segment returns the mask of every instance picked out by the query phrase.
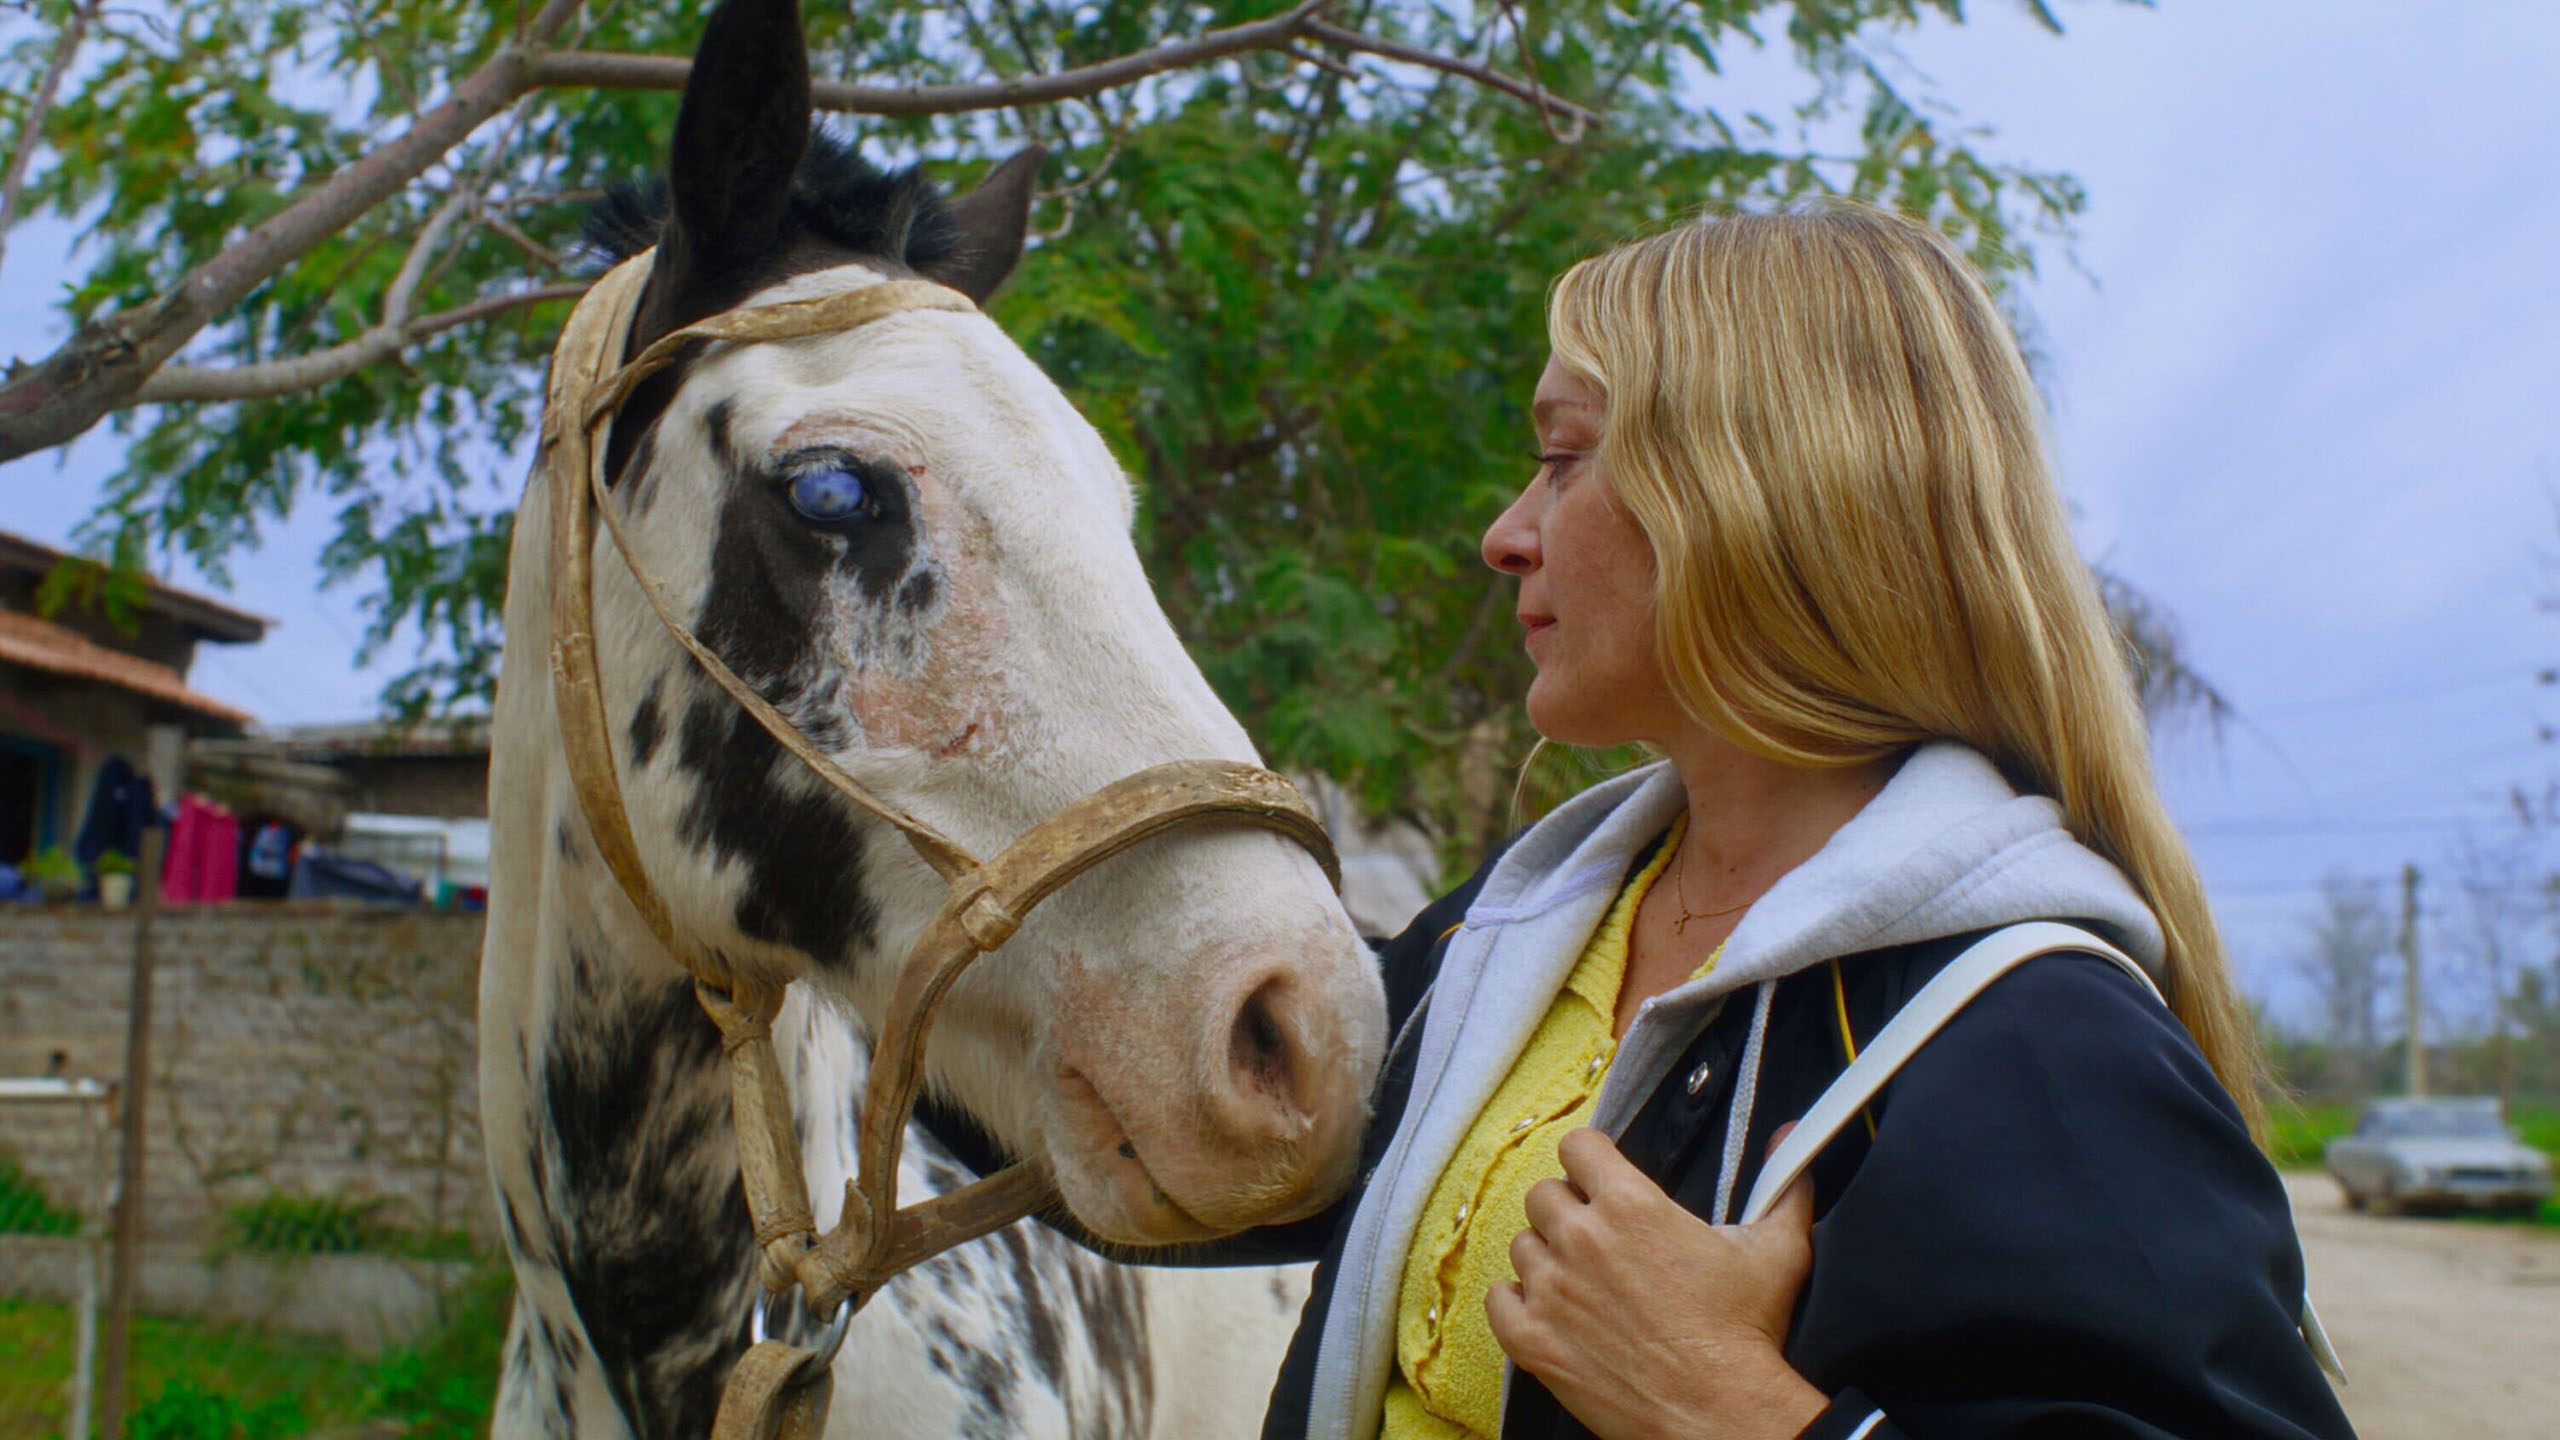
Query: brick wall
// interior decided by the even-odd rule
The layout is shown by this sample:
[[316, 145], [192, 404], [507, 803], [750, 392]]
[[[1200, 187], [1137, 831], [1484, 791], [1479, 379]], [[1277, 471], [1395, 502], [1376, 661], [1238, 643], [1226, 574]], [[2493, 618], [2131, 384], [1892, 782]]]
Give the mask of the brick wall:
[[[482, 917], [326, 902], [175, 908], [154, 920], [155, 1014], [146, 1189], [151, 1234], [175, 1241], [210, 1239], [222, 1207], [278, 1191], [383, 1199], [383, 1219], [418, 1228], [466, 1229], [490, 1238], [475, 1100], [475, 995]], [[0, 907], [0, 1077], [60, 1072], [114, 1081], [121, 1077], [134, 936], [134, 917], [91, 907]], [[89, 1192], [85, 1105], [0, 1103], [0, 1139], [53, 1194], [67, 1201]]]

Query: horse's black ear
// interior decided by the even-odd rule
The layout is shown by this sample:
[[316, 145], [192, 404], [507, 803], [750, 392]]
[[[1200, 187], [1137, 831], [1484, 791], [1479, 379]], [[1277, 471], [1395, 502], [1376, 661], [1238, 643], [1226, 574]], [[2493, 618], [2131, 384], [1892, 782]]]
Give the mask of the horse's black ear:
[[709, 17], [688, 78], [674, 134], [670, 170], [670, 213], [661, 242], [661, 260], [695, 286], [715, 286], [772, 253], [784, 235], [792, 182], [811, 133], [808, 61], [798, 0], [724, 0]]
[[930, 268], [929, 277], [957, 289], [982, 304], [1005, 280], [1018, 261], [1024, 248], [1036, 177], [1047, 155], [1044, 146], [1030, 145], [995, 168], [970, 194], [951, 205], [950, 214], [962, 238], [951, 258]]

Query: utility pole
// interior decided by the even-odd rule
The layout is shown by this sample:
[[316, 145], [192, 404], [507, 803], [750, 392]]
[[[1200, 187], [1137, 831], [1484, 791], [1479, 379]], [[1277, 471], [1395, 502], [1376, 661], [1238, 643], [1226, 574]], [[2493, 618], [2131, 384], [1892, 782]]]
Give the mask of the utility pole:
[[2427, 1094], [2420, 959], [2417, 940], [2420, 872], [2413, 863], [2404, 865], [2402, 876], [2402, 910], [2399, 947], [2404, 969], [2404, 1023], [2406, 1054], [2406, 1093], [2416, 1098]]
[[[132, 1324], [138, 1296], [145, 1209], [144, 1165], [146, 1148], [154, 960], [152, 933], [169, 833], [155, 817], [142, 834], [124, 1075], [120, 1095], [120, 1149], [113, 1214], [107, 1315], [100, 1373], [100, 1435], [106, 1440], [120, 1440], [124, 1432]], [[148, 731], [146, 767], [156, 804], [174, 804], [183, 785], [185, 731], [174, 725], [153, 725]]]

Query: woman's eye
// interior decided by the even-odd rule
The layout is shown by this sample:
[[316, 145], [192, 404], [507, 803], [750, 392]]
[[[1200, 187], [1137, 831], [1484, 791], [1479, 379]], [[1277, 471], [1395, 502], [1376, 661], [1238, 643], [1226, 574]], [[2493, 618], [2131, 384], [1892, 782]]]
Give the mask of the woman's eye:
[[803, 473], [794, 479], [789, 488], [789, 498], [796, 511], [810, 521], [822, 523], [842, 522], [865, 510], [869, 501], [868, 489], [860, 477], [844, 469], [821, 469]]

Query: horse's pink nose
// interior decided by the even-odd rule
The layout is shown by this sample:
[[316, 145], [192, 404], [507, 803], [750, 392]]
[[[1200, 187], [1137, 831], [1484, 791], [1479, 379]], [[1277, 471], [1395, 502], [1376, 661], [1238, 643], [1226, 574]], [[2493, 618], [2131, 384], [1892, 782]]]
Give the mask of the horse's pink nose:
[[1316, 1062], [1308, 1054], [1306, 1024], [1288, 976], [1272, 974], [1248, 991], [1227, 1028], [1224, 1079], [1211, 1080], [1211, 1101], [1237, 1131], [1275, 1133], [1275, 1138], [1298, 1138], [1322, 1101], [1308, 1091], [1316, 1080]]
[[1349, 1090], [1356, 1082], [1338, 1039], [1329, 1034], [1331, 1016], [1311, 1013], [1302, 980], [1274, 970], [1250, 984], [1212, 1041], [1209, 1102], [1218, 1119], [1239, 1139], [1294, 1144], [1305, 1139], [1318, 1118], [1357, 1098], [1332, 1092]]

